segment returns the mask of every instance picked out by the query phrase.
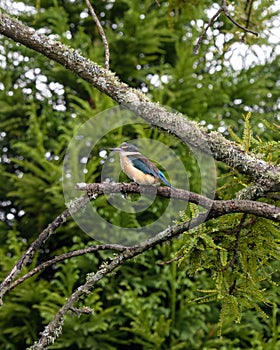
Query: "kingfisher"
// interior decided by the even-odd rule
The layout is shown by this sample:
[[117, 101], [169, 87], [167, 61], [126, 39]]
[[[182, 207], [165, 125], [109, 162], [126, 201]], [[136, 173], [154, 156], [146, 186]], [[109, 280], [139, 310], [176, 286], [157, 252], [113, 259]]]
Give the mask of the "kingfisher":
[[126, 142], [123, 142], [120, 147], [116, 148], [110, 148], [111, 151], [118, 152], [120, 156], [120, 161], [121, 167], [124, 173], [132, 180], [140, 185], [158, 185], [162, 182], [172, 189], [175, 189], [167, 180], [164, 174], [146, 157], [140, 153], [136, 146]]

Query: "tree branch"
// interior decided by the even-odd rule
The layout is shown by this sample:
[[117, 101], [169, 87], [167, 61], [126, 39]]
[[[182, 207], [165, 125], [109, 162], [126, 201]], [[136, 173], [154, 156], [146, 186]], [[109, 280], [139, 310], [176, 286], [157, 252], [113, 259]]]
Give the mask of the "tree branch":
[[223, 215], [230, 213], [244, 213], [251, 214], [269, 219], [276, 222], [280, 222], [280, 208], [266, 203], [248, 200], [214, 200], [198, 194], [184, 190], [178, 189], [174, 190], [168, 187], [139, 186], [137, 183], [99, 183], [85, 184], [77, 184], [77, 189], [86, 191], [90, 199], [96, 199], [98, 195], [117, 193], [139, 193], [153, 196], [156, 188], [157, 194], [162, 197], [177, 199], [196, 204], [208, 210], [210, 216]]
[[[61, 332], [65, 314], [74, 308], [74, 304], [84, 295], [90, 292], [98, 281], [121, 265], [127, 260], [132, 258], [138, 255], [160, 243], [170, 240], [184, 232], [193, 228], [213, 218], [217, 218], [230, 213], [241, 212], [253, 214], [260, 216], [269, 218], [275, 221], [280, 221], [280, 208], [275, 207], [265, 203], [241, 200], [237, 200], [219, 201], [210, 199], [194, 193], [183, 190], [173, 190], [168, 187], [158, 187], [156, 189], [158, 194], [168, 198], [172, 197], [182, 200], [186, 200], [197, 204], [209, 210], [207, 218], [203, 212], [195, 218], [176, 226], [169, 227], [156, 235], [132, 247], [126, 247], [118, 245], [102, 245], [64, 254], [50, 261], [45, 263], [33, 270], [23, 278], [24, 280], [45, 267], [62, 260], [68, 258], [99, 249], [111, 249], [120, 250], [121, 254], [111, 260], [110, 264], [104, 264], [95, 274], [89, 274], [86, 283], [78, 288], [68, 299], [45, 329], [39, 341], [34, 344], [30, 349], [34, 350], [43, 349], [54, 342]], [[33, 257], [35, 252], [50, 236], [71, 214], [81, 209], [89, 200], [88, 196], [95, 199], [97, 195], [118, 192], [152, 194], [156, 188], [147, 186], [140, 186], [134, 183], [126, 184], [97, 184], [79, 184], [78, 189], [87, 191], [87, 195], [83, 196], [69, 205], [70, 207], [55, 219], [40, 235], [18, 262], [11, 272], [6, 278], [2, 284], [1, 295], [3, 296], [5, 292], [23, 281], [21, 278], [11, 286], [12, 281], [21, 270], [28, 260]]]
[[162, 107], [149, 101], [147, 97], [138, 91], [130, 88], [125, 84], [119, 81], [113, 73], [101, 67], [85, 58], [76, 51], [56, 41], [51, 40], [47, 36], [38, 34], [32, 29], [11, 18], [7, 15], [0, 12], [0, 33], [32, 49], [61, 64], [112, 98], [119, 104], [126, 107], [132, 111], [139, 115], [149, 123], [169, 132], [175, 135], [185, 143], [202, 151], [212, 154], [215, 159], [223, 162], [234, 169], [256, 181], [261, 188], [263, 193], [270, 191], [280, 191], [280, 169], [266, 162], [255, 157], [254, 155], [245, 153], [242, 149], [226, 139], [220, 134], [216, 132], [208, 133], [194, 122], [190, 121], [183, 115], [169, 112]]
[[8, 287], [7, 291], [10, 291], [23, 282], [27, 279], [42, 271], [48, 267], [49, 267], [59, 262], [78, 256], [102, 250], [108, 250], [123, 251], [128, 248], [127, 247], [122, 245], [116, 244], [105, 244], [101, 245], [98, 245], [89, 247], [82, 249], [77, 250], [68, 252], [69, 253], [62, 254], [37, 266], [33, 269], [18, 279]]

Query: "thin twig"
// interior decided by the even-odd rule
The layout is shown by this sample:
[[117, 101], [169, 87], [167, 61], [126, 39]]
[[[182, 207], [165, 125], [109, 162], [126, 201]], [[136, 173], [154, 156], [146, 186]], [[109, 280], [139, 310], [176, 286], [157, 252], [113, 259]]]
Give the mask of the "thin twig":
[[222, 0], [221, 8], [222, 8], [224, 12], [226, 17], [234, 24], [239, 28], [246, 32], [250, 33], [256, 36], [258, 36], [258, 33], [245, 27], [241, 25], [233, 19], [234, 18], [230, 15], [226, 2], [226, 0]]
[[[247, 7], [248, 9], [248, 13], [246, 23], [246, 28], [248, 28], [250, 23], [250, 19], [252, 10], [253, 0], [248, 0], [245, 5], [245, 9], [244, 9], [246, 13]], [[246, 32], [244, 32], [242, 40], [243, 41], [245, 40]]]
[[224, 10], [221, 8], [219, 8], [217, 12], [213, 15], [206, 27], [204, 29], [201, 35], [200, 35], [196, 45], [195, 46], [193, 52], [195, 55], [199, 53], [198, 52], [200, 48], [202, 41], [206, 34], [208, 29], [212, 25], [215, 20], [220, 14]]
[[89, 0], [85, 0], [87, 6], [96, 24], [98, 29], [104, 45], [105, 57], [105, 62], [104, 67], [107, 69], [109, 69], [109, 65], [110, 57], [109, 47], [105, 32]]
[[165, 261], [160, 261], [155, 264], [159, 265], [164, 265], [171, 264], [173, 262], [177, 261], [183, 257], [182, 255], [178, 256], [175, 256], [175, 257]]
[[[243, 229], [245, 225], [244, 224], [247, 217], [247, 214], [243, 214], [238, 225], [233, 229], [236, 239], [233, 251], [234, 251], [234, 253], [232, 259], [221, 269], [219, 271], [223, 272], [227, 270], [232, 266], [234, 265], [238, 257], [238, 253], [240, 237], [240, 233], [242, 229]], [[251, 221], [250, 224], [251, 225], [252, 225]]]
[[246, 27], [248, 27], [250, 23], [250, 19], [252, 10], [253, 0], [249, 0], [246, 4], [245, 12], [247, 8], [247, 5], [249, 9], [248, 10], [248, 14], [246, 22]]
[[98, 245], [89, 247], [82, 249], [77, 250], [68, 252], [69, 253], [62, 254], [37, 266], [23, 276], [19, 278], [9, 286], [8, 291], [12, 290], [13, 289], [24, 281], [29, 278], [50, 266], [51, 266], [59, 262], [78, 256], [90, 253], [95, 251], [106, 250], [123, 251], [128, 248], [127, 247], [122, 245], [116, 244], [105, 244], [101, 245]]
[[226, 0], [222, 0], [221, 5], [217, 12], [212, 16], [207, 25], [204, 29], [201, 35], [200, 35], [196, 45], [195, 46], [193, 52], [194, 54], [198, 54], [202, 41], [206, 34], [209, 28], [214, 22], [219, 15], [223, 12], [228, 19], [239, 28], [246, 32], [253, 34], [257, 36], [258, 36], [258, 33], [254, 31], [247, 28], [249, 21], [251, 11], [249, 11], [249, 15], [248, 15], [246, 27], [243, 26], [236, 22], [230, 14], [227, 5]]

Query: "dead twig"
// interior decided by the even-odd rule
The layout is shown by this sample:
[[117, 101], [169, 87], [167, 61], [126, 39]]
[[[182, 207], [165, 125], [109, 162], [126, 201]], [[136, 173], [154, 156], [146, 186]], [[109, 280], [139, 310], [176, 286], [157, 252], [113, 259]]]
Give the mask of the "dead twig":
[[[248, 13], [246, 22], [246, 26], [244, 27], [248, 28], [250, 23], [250, 19], [252, 10], [253, 0], [247, 0], [247, 1], [245, 5], [245, 9], [244, 7], [245, 12], [246, 12], [248, 8]], [[242, 39], [243, 42], [245, 40], [246, 32], [244, 32]]]
[[234, 18], [230, 15], [226, 1], [227, 0], [222, 0], [220, 8], [217, 11], [211, 18], [201, 34], [198, 39], [197, 43], [194, 48], [193, 52], [194, 54], [198, 54], [203, 38], [205, 37], [207, 32], [209, 28], [214, 22], [219, 15], [223, 12], [224, 12], [225, 16], [236, 26], [241, 29], [246, 33], [247, 32], [252, 34], [258, 37], [258, 33], [252, 30], [248, 29], [249, 21], [251, 13], [251, 7], [250, 7], [248, 16], [246, 26], [243, 26], [234, 20]]
[[216, 18], [220, 15], [223, 10], [222, 8], [219, 8], [217, 12], [213, 15], [209, 22], [203, 31], [201, 35], [200, 35], [196, 45], [195, 46], [193, 52], [195, 55], [198, 54], [199, 49], [201, 45], [202, 41], [206, 34], [209, 28], [214, 22]]
[[105, 32], [89, 0], [85, 0], [87, 6], [96, 24], [100, 35], [102, 39], [104, 45], [105, 55], [105, 62], [104, 67], [107, 69], [109, 69], [109, 64], [110, 56], [109, 47]]
[[223, 12], [224, 12], [226, 17], [235, 25], [239, 28], [246, 32], [250, 33], [256, 36], [258, 36], [258, 33], [254, 31], [249, 29], [246, 27], [241, 25], [233, 19], [233, 18], [230, 14], [227, 5], [226, 0], [222, 0], [221, 9], [222, 7]]

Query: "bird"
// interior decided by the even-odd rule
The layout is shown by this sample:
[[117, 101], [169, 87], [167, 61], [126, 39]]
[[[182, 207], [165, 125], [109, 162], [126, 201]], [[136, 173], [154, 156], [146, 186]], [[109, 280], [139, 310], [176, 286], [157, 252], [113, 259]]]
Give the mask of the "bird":
[[149, 159], [140, 153], [137, 147], [129, 143], [123, 142], [120, 147], [114, 148], [110, 148], [111, 151], [118, 152], [120, 156], [120, 161], [121, 167], [124, 173], [132, 180], [140, 185], [158, 185], [162, 182], [170, 188], [175, 189], [167, 180], [163, 172], [158, 169]]

